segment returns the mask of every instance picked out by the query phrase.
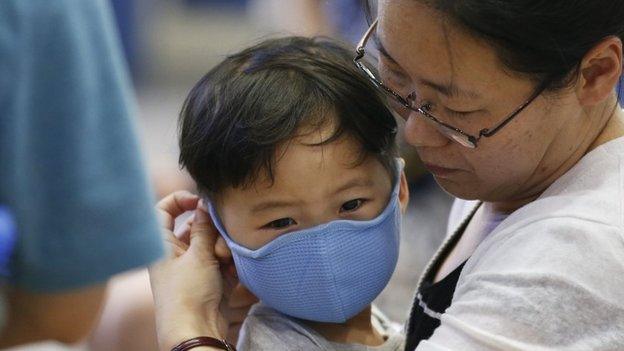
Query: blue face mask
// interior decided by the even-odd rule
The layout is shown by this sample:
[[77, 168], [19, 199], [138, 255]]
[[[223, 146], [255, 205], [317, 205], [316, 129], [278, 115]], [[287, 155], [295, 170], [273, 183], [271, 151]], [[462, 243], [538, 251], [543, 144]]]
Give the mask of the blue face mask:
[[368, 221], [338, 220], [280, 236], [259, 249], [252, 250], [235, 243], [226, 232], [214, 208], [209, 205], [209, 211], [215, 225], [230, 247], [240, 281], [267, 305], [282, 313], [298, 318], [322, 322], [343, 323], [363, 310], [374, 300], [387, 284], [394, 271], [398, 256], [401, 211], [398, 198], [399, 184], [397, 180], [387, 207], [378, 217]]

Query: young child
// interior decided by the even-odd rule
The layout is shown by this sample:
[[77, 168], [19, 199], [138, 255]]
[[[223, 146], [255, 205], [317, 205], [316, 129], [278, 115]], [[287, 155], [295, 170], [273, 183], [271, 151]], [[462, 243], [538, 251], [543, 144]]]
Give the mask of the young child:
[[395, 146], [396, 122], [373, 86], [358, 71], [352, 61], [353, 53], [328, 40], [293, 37], [266, 41], [227, 58], [199, 81], [188, 96], [180, 116], [180, 163], [188, 169], [209, 204], [209, 210], [217, 228], [231, 249], [239, 278], [261, 301], [252, 308], [242, 328], [238, 350], [401, 350], [403, 339], [379, 313], [372, 311], [371, 303], [386, 285], [394, 270], [398, 255], [400, 217], [408, 202], [407, 187]]

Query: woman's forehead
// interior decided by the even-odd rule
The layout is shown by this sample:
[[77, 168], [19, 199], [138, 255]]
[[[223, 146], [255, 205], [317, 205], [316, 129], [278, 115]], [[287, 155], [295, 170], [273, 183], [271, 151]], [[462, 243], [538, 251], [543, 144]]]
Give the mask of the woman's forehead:
[[479, 95], [481, 90], [492, 88], [492, 84], [509, 76], [506, 72], [494, 49], [483, 41], [467, 33], [463, 28], [449, 20], [437, 11], [417, 1], [381, 1], [375, 41], [380, 48], [380, 56], [396, 64], [415, 81], [430, 86], [446, 87], [448, 91], [464, 92], [468, 95]]

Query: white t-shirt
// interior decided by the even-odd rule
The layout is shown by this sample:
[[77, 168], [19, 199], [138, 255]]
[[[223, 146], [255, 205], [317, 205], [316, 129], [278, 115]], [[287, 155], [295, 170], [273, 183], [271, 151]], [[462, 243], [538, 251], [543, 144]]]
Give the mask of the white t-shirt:
[[[484, 238], [462, 270], [451, 305], [441, 317], [441, 324], [430, 339], [419, 343], [417, 351], [448, 350], [624, 350], [624, 138], [619, 138], [600, 146], [586, 155], [569, 171], [548, 188], [538, 199], [512, 213]], [[449, 229], [454, 230], [468, 212], [474, 208], [474, 203], [457, 200], [451, 215]]]

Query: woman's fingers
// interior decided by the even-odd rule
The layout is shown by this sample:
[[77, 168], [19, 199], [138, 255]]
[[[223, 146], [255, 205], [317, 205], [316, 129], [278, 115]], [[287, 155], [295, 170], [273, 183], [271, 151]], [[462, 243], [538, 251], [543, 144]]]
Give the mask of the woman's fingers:
[[156, 210], [162, 229], [162, 233], [164, 241], [170, 244], [170, 257], [178, 257], [184, 253], [188, 248], [187, 244], [181, 241], [174, 235], [173, 231], [176, 217], [185, 212], [194, 209], [197, 205], [199, 198], [191, 193], [186, 191], [180, 191], [171, 194], [159, 201], [156, 206]]
[[193, 215], [189, 216], [190, 217], [177, 227], [175, 229], [174, 233], [178, 239], [182, 241], [183, 242], [188, 243], [190, 239], [190, 229], [192, 225], [195, 216], [193, 212]]
[[178, 191], [167, 196], [157, 203], [156, 207], [161, 226], [170, 230], [174, 230], [175, 218], [187, 211], [193, 210], [196, 208], [199, 201], [199, 197], [187, 191]]
[[186, 220], [186, 224], [190, 227], [191, 226], [193, 221], [194, 221], [195, 215], [193, 214]]
[[[200, 198], [188, 192], [176, 192], [161, 200], [156, 207], [161, 219], [161, 230], [170, 249], [170, 257], [159, 262], [150, 268], [150, 274], [156, 312], [157, 327], [163, 336], [162, 340], [167, 349], [192, 334], [200, 335], [204, 333], [221, 338], [227, 334], [227, 323], [219, 311], [223, 299], [223, 276], [220, 271], [221, 267], [214, 254], [216, 241], [218, 235], [207, 213], [198, 207]], [[197, 213], [194, 220], [182, 222], [185, 227], [176, 230], [182, 237], [174, 236], [175, 219], [185, 212], [193, 210]], [[195, 318], [200, 315], [207, 316], [211, 319], [205, 323], [202, 318]]]
[[222, 263], [228, 263], [232, 261], [232, 254], [223, 237], [219, 236], [217, 239], [215, 246], [215, 254], [218, 260]]
[[184, 247], [180, 245], [174, 245], [172, 249], [172, 255], [173, 253], [174, 257], [178, 257], [182, 255], [186, 252], [187, 248]]
[[170, 214], [174, 217], [176, 217], [185, 212], [196, 208], [199, 201], [199, 197], [198, 196], [187, 191], [178, 191], [168, 195], [157, 203], [157, 208], [161, 209]]
[[[224, 239], [220, 236], [207, 212], [206, 207], [198, 197], [188, 192], [176, 192], [166, 197], [158, 203], [157, 208], [166, 242], [170, 244], [173, 258], [183, 256], [181, 260], [169, 261], [171, 273], [175, 271], [176, 276], [181, 281], [176, 284], [189, 285], [189, 291], [199, 291], [206, 288], [206, 294], [197, 301], [220, 301], [218, 309], [221, 310], [221, 317], [228, 321], [231, 325], [240, 327], [251, 306], [259, 300], [239, 283], [231, 252]], [[176, 218], [185, 212], [194, 209], [194, 216], [184, 221], [181, 227], [176, 230], [176, 236], [173, 232]], [[237, 331], [236, 327], [231, 331]]]
[[191, 226], [190, 235], [190, 248], [196, 250], [201, 253], [207, 254], [209, 259], [215, 259], [215, 246], [218, 235], [216, 228], [214, 226], [210, 217], [203, 209], [198, 206], [195, 210], [195, 218]]
[[176, 237], [177, 238], [181, 241], [188, 243], [188, 242], [190, 235], [190, 226], [185, 223], [180, 226], [176, 228], [174, 233]]

